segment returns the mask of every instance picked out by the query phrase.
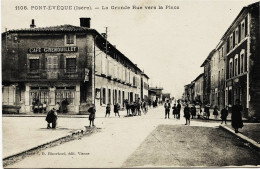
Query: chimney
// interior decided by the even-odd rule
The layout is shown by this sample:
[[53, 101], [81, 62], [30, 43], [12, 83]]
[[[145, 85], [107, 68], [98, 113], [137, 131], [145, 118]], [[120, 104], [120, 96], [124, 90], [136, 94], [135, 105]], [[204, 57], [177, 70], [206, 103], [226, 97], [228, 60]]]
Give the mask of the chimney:
[[35, 28], [36, 26], [34, 22], [34, 19], [32, 19], [32, 24], [31, 22], [30, 28]]
[[91, 18], [80, 18], [80, 26], [83, 27], [90, 28], [90, 22]]

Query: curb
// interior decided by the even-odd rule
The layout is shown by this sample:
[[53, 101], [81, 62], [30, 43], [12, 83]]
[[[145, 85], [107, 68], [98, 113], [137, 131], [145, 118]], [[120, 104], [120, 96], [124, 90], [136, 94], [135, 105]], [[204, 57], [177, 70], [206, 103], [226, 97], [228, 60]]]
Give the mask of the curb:
[[95, 127], [88, 130], [86, 126], [85, 125], [86, 130], [80, 129], [72, 133], [62, 137], [56, 139], [43, 144], [37, 145], [36, 146], [31, 148], [6, 157], [2, 159], [3, 161], [3, 166], [5, 167], [9, 165], [13, 164], [19, 161], [20, 161], [28, 156], [31, 156], [37, 154], [37, 152], [39, 152], [47, 148], [49, 148], [57, 146], [63, 143], [65, 143], [76, 139], [82, 137], [86, 135], [89, 135], [95, 132], [100, 128]]
[[[45, 115], [12, 115], [2, 114], [2, 117], [46, 117], [46, 113]], [[88, 115], [59, 115], [58, 113], [58, 117], [61, 118], [87, 118], [90, 116]]]
[[260, 144], [257, 142], [247, 137], [240, 133], [236, 133], [231, 129], [228, 127], [220, 125], [219, 127], [229, 132], [245, 141], [249, 143], [253, 146], [259, 150], [260, 150]]

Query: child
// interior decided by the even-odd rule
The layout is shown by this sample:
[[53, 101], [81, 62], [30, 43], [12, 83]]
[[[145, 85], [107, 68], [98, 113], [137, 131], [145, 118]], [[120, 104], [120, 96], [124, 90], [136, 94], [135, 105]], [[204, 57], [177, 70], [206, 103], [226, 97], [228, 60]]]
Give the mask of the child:
[[106, 111], [106, 113], [105, 118], [108, 114], [108, 118], [110, 115], [110, 110], [111, 112], [110, 104], [107, 104]]
[[222, 119], [221, 123], [222, 125], [224, 121], [226, 125], [227, 124], [226, 121], [228, 114], [228, 106], [224, 107], [221, 111], [221, 119]]
[[90, 113], [89, 118], [90, 123], [89, 127], [91, 127], [91, 122], [93, 127], [94, 126], [94, 122], [96, 109], [94, 104], [93, 103], [92, 107], [89, 108], [88, 112]]
[[218, 109], [216, 105], [214, 108], [213, 114], [215, 117], [215, 119], [217, 119], [218, 113]]
[[177, 108], [175, 103], [173, 107], [172, 106], [173, 112], [173, 117], [176, 118], [177, 118], [178, 114], [177, 116]]

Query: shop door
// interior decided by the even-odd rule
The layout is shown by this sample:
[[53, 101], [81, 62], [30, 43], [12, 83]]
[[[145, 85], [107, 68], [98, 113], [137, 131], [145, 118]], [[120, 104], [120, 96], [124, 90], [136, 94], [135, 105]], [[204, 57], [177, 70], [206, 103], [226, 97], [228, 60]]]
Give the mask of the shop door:
[[48, 79], [57, 79], [58, 77], [58, 57], [56, 56], [47, 56], [47, 71]]

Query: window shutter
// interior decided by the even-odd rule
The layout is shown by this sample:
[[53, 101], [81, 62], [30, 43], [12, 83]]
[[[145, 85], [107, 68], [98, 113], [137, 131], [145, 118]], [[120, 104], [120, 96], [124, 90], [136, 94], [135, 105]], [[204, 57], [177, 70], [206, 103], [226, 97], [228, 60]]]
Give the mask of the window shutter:
[[41, 64], [40, 69], [45, 69], [45, 55], [43, 53], [40, 57], [40, 66]]
[[63, 69], [64, 69], [64, 55], [62, 53], [60, 56], [60, 68]]

